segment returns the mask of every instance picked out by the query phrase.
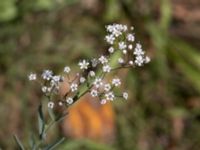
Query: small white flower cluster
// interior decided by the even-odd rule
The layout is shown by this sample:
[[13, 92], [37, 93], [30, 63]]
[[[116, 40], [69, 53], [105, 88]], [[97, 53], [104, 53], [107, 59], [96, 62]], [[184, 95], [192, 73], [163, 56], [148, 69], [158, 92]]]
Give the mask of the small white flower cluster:
[[121, 84], [121, 80], [118, 78], [113, 78], [111, 82], [112, 83], [104, 83], [102, 79], [100, 78], [95, 78], [94, 82], [93, 83], [93, 87], [90, 91], [91, 96], [93, 97], [97, 97], [101, 100], [101, 104], [105, 104], [108, 101], [112, 101], [118, 97], [123, 97], [126, 101], [128, 98], [128, 93], [126, 92], [122, 93], [122, 95], [120, 96], [116, 96], [114, 92], [114, 90], [115, 88], [120, 86]]
[[[61, 83], [64, 79], [64, 77], [59, 75], [53, 75], [53, 72], [50, 70], [44, 70], [41, 76], [41, 77], [44, 81], [44, 83], [41, 88], [42, 92], [46, 94], [47, 95], [51, 94], [52, 92], [54, 93], [58, 93], [60, 81]], [[30, 81], [36, 80], [37, 78], [37, 74], [35, 73], [30, 73], [28, 77]]]
[[[42, 92], [49, 98], [55, 94], [58, 95], [58, 92], [60, 87], [60, 83], [64, 81], [64, 76], [58, 75], [54, 75], [52, 71], [50, 70], [44, 70], [42, 74], [41, 73], [41, 78], [43, 82], [41, 82], [42, 86], [41, 87]], [[58, 105], [61, 106], [66, 102], [66, 105], [69, 105], [73, 103], [73, 98], [71, 97], [66, 97], [65, 99], [58, 102]], [[35, 73], [30, 73], [28, 77], [30, 81], [36, 80], [37, 78], [37, 74]], [[70, 87], [72, 92], [76, 91], [78, 86], [76, 83], [72, 83]], [[50, 108], [54, 108], [55, 102], [54, 102], [50, 99], [49, 99], [48, 106]], [[64, 69], [64, 73], [70, 74], [68, 73], [71, 71], [70, 67], [66, 66]]]
[[[57, 94], [59, 90], [59, 86], [62, 81], [66, 78], [70, 88], [68, 92], [62, 97], [58, 100], [57, 104], [60, 106], [64, 106], [73, 104], [76, 101], [83, 95], [88, 92], [93, 97], [99, 98], [101, 104], [105, 104], [108, 101], [112, 101], [118, 98], [122, 98], [126, 100], [128, 99], [128, 92], [123, 92], [119, 95], [115, 93], [115, 89], [119, 87], [122, 84], [120, 79], [116, 77], [109, 82], [106, 81], [110, 81], [106, 77], [109, 73], [113, 71], [117, 71], [118, 69], [136, 66], [141, 66], [150, 61], [150, 59], [147, 55], [146, 57], [144, 52], [140, 43], [135, 43], [135, 37], [133, 32], [132, 34], [133, 26], [129, 29], [126, 25], [116, 24], [105, 26], [108, 33], [105, 38], [110, 45], [109, 50], [109, 56], [103, 55], [98, 58], [93, 58], [92, 60], [88, 60], [82, 59], [84, 60], [79, 61], [78, 65], [81, 71], [76, 75], [74, 79], [70, 79], [70, 75], [71, 69], [69, 66], [64, 67], [63, 73], [66, 75], [54, 75], [51, 70], [44, 70], [41, 76], [42, 81], [42, 91], [49, 99], [48, 108], [54, 108], [56, 102], [52, 100], [52, 95]], [[112, 67], [111, 63], [111, 56], [115, 54], [116, 50], [117, 51], [121, 52], [121, 56], [118, 59], [116, 63], [118, 67]], [[28, 78], [31, 80], [36, 80], [38, 76], [34, 73], [31, 73]], [[87, 90], [81, 91], [82, 87], [87, 87]]]
[[133, 53], [136, 57], [135, 58], [135, 63], [137, 66], [141, 66], [145, 63], [149, 63], [150, 62], [150, 58], [148, 56], [144, 56], [145, 53], [142, 49], [142, 47], [140, 43], [136, 43], [136, 46]]
[[[141, 66], [145, 64], [150, 62], [150, 58], [147, 56], [145, 56], [145, 52], [142, 49], [142, 47], [140, 43], [135, 43], [135, 36], [133, 32], [132, 34], [133, 27], [132, 27], [129, 29], [126, 25], [116, 24], [112, 24], [114, 25], [110, 25], [106, 26], [106, 30], [108, 31], [108, 35], [105, 36], [105, 39], [108, 44], [110, 44], [110, 47], [108, 48], [108, 52], [112, 54], [113, 53], [118, 50], [120, 50], [124, 56], [118, 58], [118, 63], [122, 65], [135, 66]], [[117, 46], [114, 45], [118, 44], [117, 45]]]

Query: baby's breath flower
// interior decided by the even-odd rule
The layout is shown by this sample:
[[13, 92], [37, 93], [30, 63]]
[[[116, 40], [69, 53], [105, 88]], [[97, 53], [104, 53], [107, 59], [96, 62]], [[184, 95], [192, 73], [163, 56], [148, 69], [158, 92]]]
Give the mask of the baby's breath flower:
[[71, 70], [69, 66], [65, 66], [67, 67], [64, 67], [64, 71], [65, 73], [69, 73]]
[[92, 97], [97, 97], [98, 95], [98, 91], [94, 89], [93, 90], [92, 89], [90, 93]]
[[29, 80], [32, 81], [37, 79], [37, 75], [34, 73], [30, 73], [28, 77]]
[[122, 34], [122, 32], [128, 31], [127, 30], [127, 26], [126, 25], [118, 24], [112, 24], [114, 25], [110, 25], [106, 26], [107, 31], [109, 32], [116, 37], [117, 37]]
[[107, 63], [108, 61], [106, 57], [102, 55], [99, 59], [99, 61], [103, 64]]
[[126, 49], [127, 45], [126, 46], [125, 42], [121, 41], [123, 42], [119, 42], [118, 45], [120, 50], [122, 50]]
[[61, 80], [61, 76], [60, 75], [56, 75], [52, 77], [52, 80], [56, 82], [60, 82]]
[[92, 78], [93, 77], [95, 76], [95, 72], [94, 71], [90, 71], [89, 74]]
[[80, 83], [84, 83], [86, 80], [84, 77], [80, 77]]
[[145, 58], [145, 63], [149, 63], [151, 61], [149, 57], [147, 55]]
[[96, 67], [98, 63], [98, 60], [95, 58], [91, 60], [92, 66], [92, 67]]
[[[88, 83], [87, 89], [92, 97], [97, 97], [102, 98], [100, 102], [101, 104], [105, 104], [109, 100], [113, 101], [115, 98], [114, 91], [113, 93], [112, 89], [121, 85], [121, 82], [119, 78], [114, 78], [111, 83], [107, 83], [103, 84], [104, 77], [105, 73], [109, 73], [112, 68], [109, 64], [109, 61], [114, 61], [110, 59], [111, 54], [118, 50], [120, 55], [121, 53], [121, 57], [117, 59], [118, 63], [119, 63], [117, 69], [125, 67], [133, 66], [141, 66], [146, 63], [150, 62], [150, 58], [145, 55], [145, 51], [143, 51], [141, 43], [134, 43], [135, 39], [135, 36], [132, 30], [130, 33], [130, 29], [133, 30], [133, 27], [129, 28], [125, 25], [119, 24], [106, 25], [106, 29], [108, 33], [105, 37], [105, 39], [110, 46], [108, 49], [109, 55], [107, 56], [102, 55], [98, 58], [95, 58], [88, 61], [85, 59], [79, 62], [78, 65], [81, 70], [87, 70], [88, 68], [88, 74], [84, 74], [87, 72], [80, 71], [82, 72], [76, 74], [74, 79], [70, 83], [70, 92], [74, 92], [79, 90], [79, 84], [86, 82]], [[64, 79], [64, 77], [59, 75], [53, 75], [53, 72], [50, 70], [44, 70], [41, 76], [43, 80], [46, 80], [42, 86], [42, 92], [47, 96], [54, 94], [58, 94], [59, 90], [60, 84]], [[61, 107], [65, 102], [61, 101], [55, 103], [51, 101], [47, 104], [49, 108], [54, 108], [54, 105], [57, 104]], [[66, 103], [70, 105], [74, 102], [73, 97], [67, 97], [65, 96]], [[69, 74], [68, 74], [71, 70], [70, 66], [65, 66], [63, 71], [67, 74], [69, 80]], [[27, 77], [31, 80], [36, 80], [38, 75], [32, 73]], [[124, 91], [120, 97], [122, 97], [127, 100], [128, 98], [128, 93]], [[68, 93], [70, 95], [77, 96], [72, 93]], [[133, 56], [126, 56], [130, 53]], [[92, 70], [97, 70], [97, 73], [96, 73]], [[103, 70], [103, 74], [98, 74], [102, 72]]]
[[48, 107], [52, 109], [54, 108], [54, 102], [50, 101], [49, 103], [48, 101]]
[[45, 80], [50, 80], [52, 78], [53, 74], [54, 73], [50, 70], [44, 70], [42, 74], [42, 78]]
[[113, 101], [115, 97], [113, 93], [114, 92], [110, 92], [105, 94], [106, 100], [108, 100]]
[[135, 38], [133, 34], [129, 33], [127, 36], [127, 40], [131, 42], [134, 42]]
[[134, 27], [132, 25], [130, 29], [133, 30], [134, 30]]
[[69, 104], [69, 105], [73, 103], [73, 98], [69, 97], [66, 99], [67, 104]]
[[102, 99], [100, 103], [103, 105], [106, 104], [107, 100], [106, 102], [106, 99]]
[[64, 105], [62, 104], [64, 103], [60, 101], [58, 104], [60, 106]]
[[137, 42], [136, 47], [134, 50], [133, 54], [137, 56], [142, 55], [144, 55], [144, 50], [143, 52], [142, 47], [140, 43], [138, 43]]
[[122, 58], [118, 58], [118, 63], [123, 64], [124, 63], [124, 59]]
[[128, 49], [132, 50], [133, 49], [133, 45], [131, 44], [129, 44], [128, 47]]
[[81, 60], [83, 61], [78, 63], [80, 64], [78, 64], [80, 67], [80, 69], [84, 69], [82, 70], [87, 69], [88, 69], [89, 62], [85, 61], [87, 60]]
[[112, 86], [108, 83], [104, 85], [104, 89], [106, 92], [110, 91], [111, 87]]
[[78, 84], [74, 83], [72, 83], [70, 87], [72, 92], [77, 91], [78, 87]]
[[[64, 79], [62, 78], [65, 78], [59, 75], [54, 75], [56, 76], [53, 76], [50, 82], [50, 88], [54, 90], [52, 92], [58, 93], [59, 87], [59, 83], [63, 81]], [[52, 90], [48, 91], [49, 92]]]
[[142, 66], [144, 62], [144, 60], [142, 56], [137, 56], [135, 62], [136, 65], [138, 66]]
[[109, 65], [105, 65], [104, 67], [103, 65], [103, 72], [107, 72], [108, 74], [111, 70], [111, 67]]
[[112, 84], [117, 87], [117, 86], [121, 85], [121, 82], [119, 78], [115, 78], [112, 80]]
[[43, 93], [46, 93], [48, 90], [47, 86], [42, 86], [41, 90], [42, 90]]
[[107, 35], [105, 38], [107, 42], [108, 43], [112, 45], [114, 43], [115, 39], [115, 37], [111, 34], [112, 35]]
[[133, 65], [134, 64], [132, 60], [130, 60], [129, 63], [129, 65]]
[[97, 88], [98, 88], [102, 85], [103, 85], [102, 79], [100, 78], [96, 78], [94, 82], [93, 81], [93, 85]]
[[112, 47], [111, 47], [108, 49], [109, 53], [113, 53], [114, 52], [114, 48]]
[[128, 93], [127, 92], [123, 92], [123, 97], [126, 101], [128, 98]]
[[127, 50], [123, 50], [123, 52], [122, 50], [123, 54], [127, 54]]

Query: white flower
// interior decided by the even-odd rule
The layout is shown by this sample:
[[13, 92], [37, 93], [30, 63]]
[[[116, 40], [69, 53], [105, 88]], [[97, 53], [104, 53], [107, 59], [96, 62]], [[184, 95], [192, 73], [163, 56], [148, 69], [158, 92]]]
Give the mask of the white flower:
[[128, 98], [128, 93], [127, 92], [123, 92], [123, 97], [126, 101]]
[[149, 63], [151, 61], [149, 57], [147, 55], [145, 58], [145, 63]]
[[78, 85], [76, 83], [72, 83], [70, 87], [72, 92], [77, 91]]
[[140, 55], [144, 55], [144, 50], [143, 52], [141, 44], [137, 43], [136, 45], [136, 49], [135, 47], [133, 54], [139, 56]]
[[138, 49], [136, 47], [133, 53], [134, 55], [141, 56], [139, 55], [144, 55], [144, 51], [142, 49]]
[[65, 66], [67, 67], [64, 67], [64, 71], [65, 73], [69, 73], [71, 70], [69, 66]]
[[123, 58], [119, 58], [118, 61], [118, 63], [123, 64], [124, 63], [124, 59]]
[[73, 103], [73, 98], [69, 97], [66, 99], [67, 104], [69, 104], [69, 105]]
[[136, 48], [141, 49], [142, 47], [143, 46], [139, 43], [136, 43]]
[[103, 85], [102, 79], [100, 78], [96, 78], [94, 82], [93, 81], [93, 85], [97, 88], [98, 88], [102, 85]]
[[44, 70], [42, 74], [42, 78], [45, 80], [50, 80], [52, 78], [53, 72], [50, 70]]
[[119, 42], [118, 45], [120, 50], [126, 49], [127, 45], [126, 46], [125, 42]]
[[127, 54], [127, 50], [123, 50], [123, 52], [122, 50], [123, 54]]
[[95, 76], [95, 72], [94, 71], [90, 71], [89, 74], [92, 78], [93, 77]]
[[107, 73], [111, 71], [111, 67], [109, 65], [105, 65], [104, 67], [103, 65], [103, 72], [107, 72]]
[[102, 99], [100, 103], [103, 105], [106, 104], [107, 100], [106, 102], [106, 99]]
[[132, 50], [133, 49], [133, 45], [131, 44], [129, 44], [128, 47], [128, 49]]
[[80, 77], [80, 83], [84, 83], [86, 80], [84, 77]]
[[37, 75], [34, 73], [30, 73], [28, 77], [29, 80], [32, 81], [37, 79]]
[[115, 52], [114, 51], [114, 48], [112, 47], [111, 47], [107, 50], [111, 53]]
[[52, 80], [56, 82], [62, 81], [61, 80], [61, 76], [60, 75], [56, 75], [52, 77]]
[[93, 89], [93, 91], [92, 89], [90, 93], [92, 97], [97, 97], [98, 95], [98, 91]]
[[54, 108], [54, 102], [50, 102], [52, 101], [48, 102], [48, 107], [52, 109]]
[[105, 94], [106, 100], [110, 100], [113, 101], [115, 97], [113, 93], [114, 92], [110, 92]]
[[61, 101], [58, 103], [60, 107], [61, 105], [62, 107], [63, 103]]
[[42, 86], [42, 89], [41, 89], [43, 93], [45, 93], [49, 90], [48, 89], [46, 86]]
[[104, 38], [106, 39], [107, 43], [112, 44], [114, 43], [115, 37], [111, 34], [112, 35], [108, 35]]
[[[59, 88], [59, 83], [64, 80], [63, 77], [59, 76], [61, 75], [55, 75], [57, 76], [53, 76], [50, 82], [50, 86], [52, 86], [50, 88], [52, 89], [53, 87], [53, 91], [56, 93], [58, 92]], [[50, 91], [51, 91], [51, 90], [50, 90]]]
[[117, 87], [117, 86], [121, 85], [121, 82], [119, 78], [115, 78], [112, 80], [112, 84]]
[[129, 62], [129, 65], [133, 65], [133, 61], [131, 59]]
[[99, 61], [103, 64], [107, 63], [108, 61], [106, 57], [102, 55], [99, 59]]
[[133, 30], [134, 30], [134, 27], [132, 25], [130, 29]]
[[104, 85], [104, 89], [106, 92], [110, 91], [111, 87], [111, 85], [109, 83]]
[[84, 59], [81, 63], [80, 61], [78, 65], [80, 66], [80, 69], [88, 69], [89, 62], [88, 62], [85, 60]]
[[133, 34], [129, 33], [127, 36], [127, 40], [131, 42], [134, 42], [135, 38]]
[[144, 60], [142, 56], [137, 56], [135, 62], [136, 65], [138, 66], [142, 66], [144, 62]]
[[92, 67], [96, 67], [98, 63], [98, 60], [95, 58], [91, 60], [92, 66]]
[[118, 24], [112, 24], [114, 25], [110, 25], [106, 26], [107, 31], [109, 32], [116, 37], [117, 37], [122, 34], [122, 32], [128, 31], [127, 30], [127, 26], [126, 25]]
[[47, 92], [51, 92], [52, 88], [53, 87], [48, 87], [47, 90]]

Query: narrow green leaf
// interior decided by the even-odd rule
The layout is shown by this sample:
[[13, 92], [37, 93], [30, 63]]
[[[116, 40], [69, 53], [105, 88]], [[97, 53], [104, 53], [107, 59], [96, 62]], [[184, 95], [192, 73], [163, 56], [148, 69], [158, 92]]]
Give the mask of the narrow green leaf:
[[19, 149], [21, 150], [25, 150], [24, 146], [23, 145], [19, 139], [15, 134], [14, 137], [14, 138], [17, 144]]
[[38, 121], [39, 135], [40, 139], [43, 139], [44, 137], [44, 136], [45, 122], [43, 113], [42, 108], [42, 104], [40, 104], [38, 108]]
[[170, 24], [172, 16], [172, 11], [171, 2], [168, 0], [161, 0], [161, 10], [160, 8], [161, 12], [161, 17], [160, 24], [161, 28], [165, 30], [166, 32]]
[[36, 150], [36, 144], [35, 139], [33, 135], [34, 134], [31, 134], [29, 142], [31, 149], [32, 150]]
[[55, 119], [55, 114], [54, 114], [52, 109], [50, 108], [48, 108], [48, 112], [50, 117], [54, 122]]

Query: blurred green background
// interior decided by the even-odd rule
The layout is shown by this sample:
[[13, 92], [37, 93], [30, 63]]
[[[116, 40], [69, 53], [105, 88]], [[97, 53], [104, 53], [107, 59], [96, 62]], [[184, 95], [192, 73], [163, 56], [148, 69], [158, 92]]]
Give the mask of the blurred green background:
[[[96, 142], [91, 140], [78, 140], [67, 139], [60, 147], [60, 149], [80, 150], [78, 149], [100, 150], [199, 150], [200, 146], [200, 45], [200, 1], [196, 0], [186, 1], [188, 0], [126, 0], [0, 0], [0, 102], [0, 149], [16, 149], [16, 145], [12, 137], [13, 133], [17, 133], [24, 143], [28, 145], [28, 138], [37, 126], [35, 121], [37, 108], [38, 103], [42, 96], [37, 86], [32, 86], [27, 80], [27, 74], [31, 71], [36, 71], [40, 72], [45, 68], [49, 68], [57, 72], [61, 71], [66, 64], [73, 65], [81, 58], [89, 58], [105, 52], [107, 47], [104, 41], [105, 30], [104, 26], [111, 23], [122, 23], [134, 26], [137, 38], [148, 52], [152, 60], [150, 64], [141, 69], [130, 70], [125, 81], [131, 95], [130, 101], [124, 102], [112, 102], [116, 113], [116, 131], [115, 140], [108, 144]], [[60, 134], [56, 129], [55, 134]]]

